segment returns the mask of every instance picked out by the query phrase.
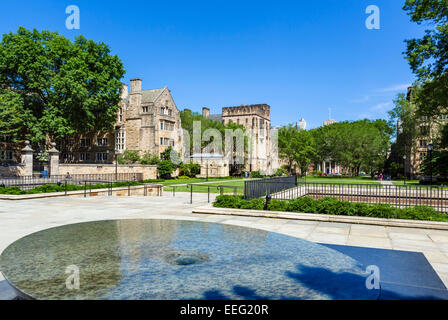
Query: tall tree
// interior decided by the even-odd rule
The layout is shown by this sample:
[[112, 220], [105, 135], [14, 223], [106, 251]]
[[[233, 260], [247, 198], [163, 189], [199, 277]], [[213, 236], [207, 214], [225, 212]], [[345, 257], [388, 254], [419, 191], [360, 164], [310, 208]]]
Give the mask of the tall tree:
[[[16, 33], [4, 34], [0, 46], [0, 92], [2, 96], [0, 104], [0, 114], [16, 112], [20, 107], [27, 121], [15, 121], [14, 128], [7, 129], [20, 134], [21, 139], [29, 139], [35, 142], [41, 142], [47, 139], [58, 139], [77, 132], [84, 133], [94, 130], [107, 130], [113, 128], [120, 99], [121, 79], [125, 73], [122, 63], [118, 57], [112, 55], [108, 46], [103, 43], [96, 43], [79, 35], [73, 42], [55, 32], [31, 30], [20, 27]], [[5, 120], [0, 116], [0, 128], [4, 128]]]
[[317, 151], [315, 161], [317, 163], [330, 159], [346, 168], [350, 169], [352, 175], [359, 175], [361, 170], [374, 171], [381, 169], [384, 165], [389, 147], [389, 143], [391, 130], [384, 120], [377, 120], [375, 121], [365, 120], [360, 121], [335, 123], [331, 125], [322, 127], [312, 130]]
[[280, 157], [286, 160], [291, 173], [294, 173], [293, 167], [296, 166], [299, 168], [302, 175], [306, 173], [310, 164], [315, 156], [315, 145], [313, 136], [311, 132], [305, 130], [301, 130], [292, 125], [280, 128], [278, 135], [278, 145]]
[[[190, 143], [190, 154], [193, 154], [193, 126], [194, 122], [200, 122], [202, 136], [207, 129], [214, 129], [218, 130], [221, 136], [222, 142], [221, 148], [223, 153], [231, 151], [225, 149], [231, 147], [225, 145], [226, 141], [226, 129], [234, 131], [240, 129], [244, 133], [246, 133], [244, 126], [231, 121], [224, 125], [221, 121], [209, 118], [205, 118], [200, 114], [187, 109], [180, 112], [182, 128], [188, 132]], [[230, 166], [230, 170], [231, 174], [238, 174], [242, 172], [248, 160], [247, 156], [248, 154], [248, 137], [244, 135], [244, 153], [240, 155], [236, 146], [236, 141], [234, 141], [232, 159], [233, 162]], [[205, 147], [209, 145], [213, 140], [204, 139], [201, 143], [202, 152], [204, 152]]]
[[413, 72], [417, 75], [418, 79], [422, 86], [418, 96], [418, 114], [430, 117], [448, 112], [448, 35], [448, 1], [444, 0], [407, 0], [403, 8], [408, 14], [413, 22], [420, 24], [427, 23], [429, 27], [422, 38], [406, 40], [407, 48], [405, 54]]

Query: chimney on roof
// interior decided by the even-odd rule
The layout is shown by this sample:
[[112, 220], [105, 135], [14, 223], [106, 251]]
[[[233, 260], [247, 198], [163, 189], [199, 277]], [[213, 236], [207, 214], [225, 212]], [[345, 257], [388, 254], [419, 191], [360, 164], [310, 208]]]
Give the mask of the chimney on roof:
[[131, 84], [131, 93], [140, 92], [142, 89], [142, 79], [138, 78], [135, 78], [130, 80]]
[[128, 85], [123, 83], [122, 85], [121, 92], [121, 98], [124, 99], [128, 97]]
[[206, 107], [203, 107], [202, 110], [202, 114], [203, 118], [209, 118], [210, 114], [210, 109]]

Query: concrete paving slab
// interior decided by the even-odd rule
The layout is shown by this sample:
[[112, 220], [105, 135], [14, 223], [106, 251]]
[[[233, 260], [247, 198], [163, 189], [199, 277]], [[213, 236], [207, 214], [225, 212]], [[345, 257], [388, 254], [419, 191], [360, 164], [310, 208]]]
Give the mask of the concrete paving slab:
[[359, 236], [350, 234], [347, 241], [347, 245], [354, 246], [359, 246], [373, 248], [392, 249], [392, 245], [390, 239], [381, 237]]

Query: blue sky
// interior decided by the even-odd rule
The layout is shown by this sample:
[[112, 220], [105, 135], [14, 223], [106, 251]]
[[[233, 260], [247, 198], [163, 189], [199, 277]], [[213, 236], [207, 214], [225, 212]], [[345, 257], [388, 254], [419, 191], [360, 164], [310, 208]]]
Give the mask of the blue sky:
[[[270, 105], [272, 125], [280, 125], [296, 122], [302, 117], [306, 119], [309, 127], [318, 127], [327, 119], [330, 107], [333, 118], [340, 121], [349, 120], [385, 118], [396, 94], [405, 90], [415, 80], [402, 53], [405, 49], [404, 39], [422, 36], [424, 28], [411, 22], [402, 8], [404, 0], [394, 0], [250, 1], [167, 1], [135, 0], [131, 2], [90, 0], [52, 1], [22, 1], [4, 1], [0, 3], [0, 34], [16, 31], [19, 26], [56, 31], [71, 39], [80, 34], [97, 41], [106, 42], [122, 60], [127, 72], [123, 81], [128, 83], [130, 78], [139, 77], [143, 79], [143, 89], [149, 89], [169, 86], [178, 107], [200, 111], [203, 106], [209, 107], [213, 113], [219, 113], [222, 107], [244, 104], [266, 103]], [[381, 11], [381, 30], [368, 30], [365, 26], [367, 5], [378, 5]], [[66, 15], [65, 8], [71, 4], [80, 7], [81, 21], [80, 30], [68, 30], [65, 26]]]

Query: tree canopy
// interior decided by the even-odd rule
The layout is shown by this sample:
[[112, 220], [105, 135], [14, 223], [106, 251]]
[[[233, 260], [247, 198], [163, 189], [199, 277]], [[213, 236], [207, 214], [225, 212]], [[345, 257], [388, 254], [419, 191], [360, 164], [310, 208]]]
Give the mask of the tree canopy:
[[362, 169], [369, 172], [382, 170], [387, 157], [390, 145], [390, 137], [392, 132], [385, 120], [361, 120], [350, 122], [347, 121], [322, 127], [312, 130], [316, 143], [317, 149], [315, 162], [321, 162], [330, 159], [346, 168], [350, 169], [352, 175], [359, 175]]
[[306, 173], [316, 154], [316, 148], [314, 138], [310, 131], [302, 130], [293, 125], [288, 125], [288, 126], [280, 128], [278, 135], [278, 142], [279, 156], [287, 161], [290, 170], [292, 173], [295, 166], [299, 168], [302, 175]]
[[15, 140], [29, 139], [34, 142], [41, 142], [47, 139], [59, 139], [76, 132], [85, 133], [94, 130], [107, 130], [112, 128], [115, 122], [120, 98], [121, 79], [125, 73], [122, 63], [118, 57], [111, 54], [110, 48], [105, 43], [97, 43], [82, 36], [77, 37], [73, 42], [55, 32], [31, 30], [20, 27], [16, 33], [4, 34], [0, 46], [0, 135], [12, 135]]
[[406, 41], [407, 47], [405, 54], [412, 70], [416, 75], [421, 85], [421, 89], [417, 98], [418, 104], [418, 113], [422, 115], [431, 116], [442, 114], [448, 112], [448, 49], [448, 1], [444, 0], [407, 0], [403, 8], [408, 14], [413, 22], [420, 24], [426, 23], [429, 28], [425, 31], [425, 35], [419, 39], [411, 39]]

